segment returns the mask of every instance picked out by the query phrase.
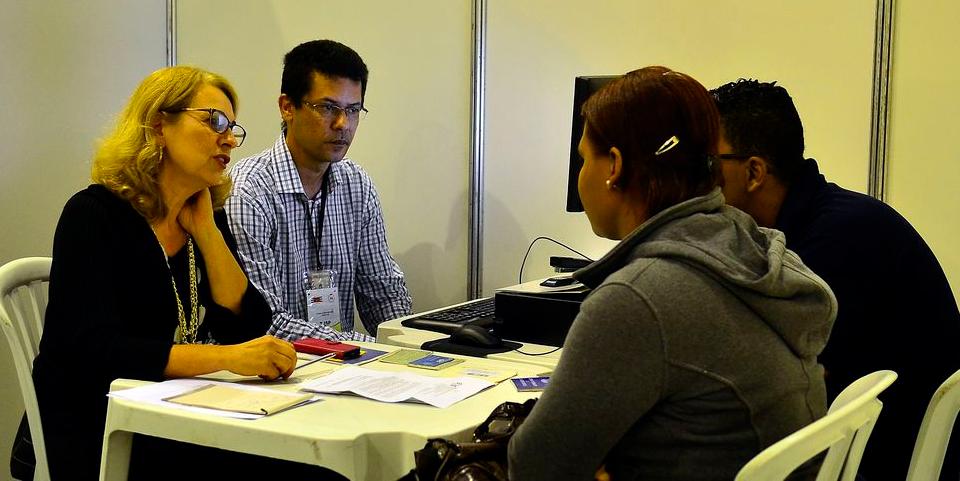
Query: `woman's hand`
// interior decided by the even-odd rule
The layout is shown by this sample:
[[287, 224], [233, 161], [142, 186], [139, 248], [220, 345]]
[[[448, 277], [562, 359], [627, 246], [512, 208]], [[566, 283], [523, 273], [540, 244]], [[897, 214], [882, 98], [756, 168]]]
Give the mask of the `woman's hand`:
[[214, 219], [210, 189], [203, 189], [189, 198], [181, 208], [177, 216], [178, 223], [195, 241], [204, 259], [206, 272], [211, 294], [214, 302], [236, 314], [241, 314], [242, 299], [248, 287], [248, 282], [246, 277], [226, 242]]
[[244, 343], [232, 345], [178, 344], [172, 346], [164, 375], [168, 378], [192, 377], [225, 369], [240, 375], [257, 375], [266, 380], [273, 380], [281, 377], [285, 379], [291, 375], [296, 365], [296, 353], [291, 343], [269, 335], [258, 338]]
[[257, 375], [266, 380], [271, 380], [279, 378], [288, 378], [292, 373], [296, 365], [296, 353], [291, 343], [269, 335], [265, 335], [247, 342], [226, 347], [230, 348], [229, 361], [227, 367], [229, 371], [242, 375]]
[[200, 191], [190, 197], [181, 209], [177, 217], [179, 223], [184, 230], [195, 238], [201, 237], [203, 233], [218, 229], [217, 228], [214, 220], [211, 195], [208, 188]]

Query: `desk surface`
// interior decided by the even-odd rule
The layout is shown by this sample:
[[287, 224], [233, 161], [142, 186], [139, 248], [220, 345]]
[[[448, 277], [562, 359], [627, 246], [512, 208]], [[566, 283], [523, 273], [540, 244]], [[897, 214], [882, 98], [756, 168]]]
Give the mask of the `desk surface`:
[[[413, 452], [422, 447], [428, 438], [439, 437], [467, 441], [476, 427], [498, 405], [506, 400], [519, 402], [538, 396], [538, 393], [518, 393], [509, 380], [444, 409], [413, 403], [383, 403], [349, 395], [321, 395], [323, 401], [255, 420], [231, 419], [112, 398], [109, 399], [101, 466], [101, 480], [126, 479], [132, 433], [141, 433], [180, 441], [323, 466], [334, 470], [353, 480], [396, 480], [414, 467]], [[540, 366], [478, 358], [468, 358], [464, 364], [480, 368], [516, 371], [518, 376], [532, 376], [543, 370]], [[143, 385], [147, 382], [120, 379], [111, 384], [111, 391]], [[322, 362], [297, 370], [294, 377], [309, 378], [312, 372], [323, 370]], [[375, 361], [362, 366], [382, 370], [414, 369]], [[390, 352], [398, 347], [376, 344], [356, 343]], [[414, 370], [423, 375], [442, 375], [443, 371]], [[284, 384], [279, 389], [294, 390], [296, 386]]]
[[[421, 313], [384, 322], [377, 327], [377, 341], [384, 344], [419, 349], [422, 344], [429, 341], [445, 338], [450, 335], [437, 332], [406, 327], [401, 324], [404, 320], [425, 314]], [[503, 353], [487, 355], [487, 359], [497, 360], [535, 365], [552, 369], [556, 366], [562, 353], [562, 349], [557, 350], [557, 346], [550, 346], [528, 343], [523, 343], [522, 352], [510, 351]], [[540, 355], [531, 355], [529, 354], [549, 353]], [[444, 308], [426, 312], [433, 312], [437, 310], [446, 309]]]

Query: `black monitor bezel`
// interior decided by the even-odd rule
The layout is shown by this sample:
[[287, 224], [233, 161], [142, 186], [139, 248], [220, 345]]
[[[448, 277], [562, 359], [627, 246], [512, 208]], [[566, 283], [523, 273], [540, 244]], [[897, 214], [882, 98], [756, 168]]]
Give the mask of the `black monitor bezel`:
[[566, 212], [583, 212], [584, 210], [578, 191], [577, 183], [580, 170], [582, 166], [582, 160], [578, 151], [578, 147], [583, 128], [583, 119], [580, 113], [583, 103], [592, 95], [614, 79], [621, 77], [621, 75], [593, 75], [591, 76], [579, 76], [575, 78], [572, 121], [571, 126], [570, 156], [568, 166], [568, 176], [566, 206]]

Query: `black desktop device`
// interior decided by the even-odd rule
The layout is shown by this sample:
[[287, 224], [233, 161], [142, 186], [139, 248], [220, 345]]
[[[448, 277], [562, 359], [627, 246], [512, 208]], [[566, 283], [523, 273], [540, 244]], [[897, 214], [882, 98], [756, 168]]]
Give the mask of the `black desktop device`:
[[542, 293], [524, 293], [506, 290], [497, 292], [494, 297], [480, 299], [466, 304], [421, 315], [401, 322], [402, 326], [450, 334], [456, 333], [462, 325], [477, 325], [488, 329], [497, 337], [514, 341], [555, 346], [561, 346], [574, 319], [579, 312], [580, 305], [587, 293], [584, 288], [570, 291], [557, 291]]
[[496, 292], [495, 299], [497, 323], [496, 334], [502, 338], [522, 342], [553, 346], [562, 346], [571, 325], [579, 312], [581, 304], [588, 291], [579, 289], [574, 291], [556, 291], [545, 293], [524, 293], [506, 290]]

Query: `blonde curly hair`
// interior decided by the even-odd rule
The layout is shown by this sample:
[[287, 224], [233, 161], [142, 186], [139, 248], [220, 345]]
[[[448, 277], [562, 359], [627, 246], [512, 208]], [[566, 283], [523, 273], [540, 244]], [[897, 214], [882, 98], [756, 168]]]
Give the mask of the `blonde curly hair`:
[[[151, 223], [166, 217], [168, 208], [161, 197], [158, 180], [163, 148], [158, 141], [154, 126], [164, 112], [188, 107], [197, 92], [205, 85], [211, 85], [223, 91], [236, 112], [237, 106], [237, 94], [232, 85], [222, 76], [199, 68], [187, 66], [176, 66], [159, 69], [147, 76], [132, 94], [126, 106], [119, 115], [113, 131], [102, 139], [93, 160], [91, 176], [94, 183], [103, 185], [128, 202]], [[210, 188], [214, 208], [221, 208], [230, 191], [231, 183], [228, 176], [224, 176], [224, 183]]]

